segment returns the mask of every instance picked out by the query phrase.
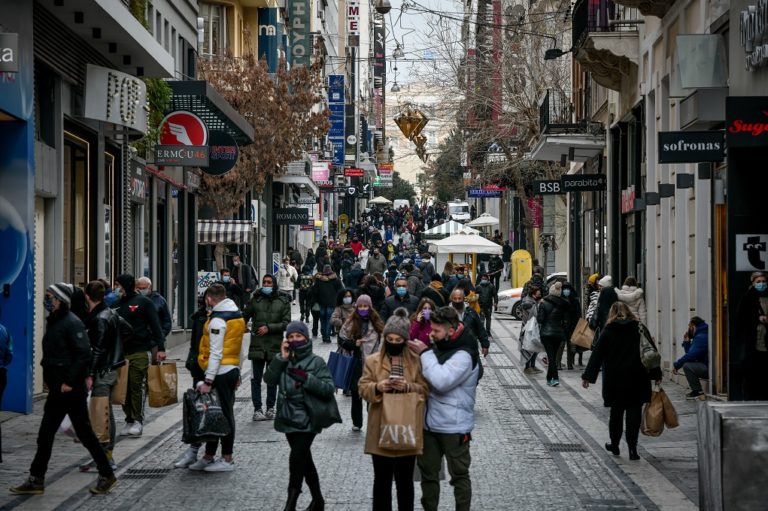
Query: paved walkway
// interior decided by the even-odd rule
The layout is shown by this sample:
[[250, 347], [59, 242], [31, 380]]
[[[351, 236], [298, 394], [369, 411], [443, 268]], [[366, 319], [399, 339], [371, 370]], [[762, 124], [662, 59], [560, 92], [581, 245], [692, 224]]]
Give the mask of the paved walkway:
[[[544, 378], [523, 376], [518, 358], [517, 321], [502, 319], [494, 321], [493, 332], [496, 341], [485, 363], [487, 369], [478, 389], [477, 421], [472, 448], [473, 509], [496, 510], [586, 510], [609, 509], [680, 510], [696, 509], [697, 493], [696, 449], [694, 405], [683, 400], [684, 389], [672, 384], [666, 387], [681, 416], [681, 427], [656, 438], [641, 437], [641, 462], [628, 462], [625, 451], [620, 459], [612, 456], [601, 447], [607, 437], [607, 412], [601, 405], [599, 384], [586, 391], [580, 388], [580, 371], [562, 372], [560, 388], [550, 389], [544, 385]], [[109, 496], [91, 497], [86, 490], [96, 475], [79, 473], [75, 467], [88, 459], [83, 447], [62, 435], [57, 441], [44, 497], [19, 498], [0, 492], [1, 509], [117, 509], [121, 510], [153, 508], [176, 509], [283, 509], [288, 474], [286, 441], [268, 422], [253, 423], [248, 384], [241, 386], [236, 404], [237, 436], [235, 447], [237, 471], [221, 474], [196, 473], [171, 467], [185, 447], [181, 442], [181, 405], [150, 410], [143, 437], [120, 439], [115, 450], [120, 483]], [[350, 431], [348, 398], [336, 394], [345, 423], [333, 427], [318, 436], [312, 449], [330, 511], [371, 509], [372, 469], [369, 457], [363, 454], [364, 434]], [[0, 467], [0, 489], [19, 483], [25, 477], [35, 446], [35, 438], [42, 411], [42, 400], [30, 416], [15, 416], [3, 422], [3, 463]], [[180, 387], [189, 386], [189, 378], [183, 367], [184, 347], [169, 351], [169, 357], [179, 361]], [[440, 509], [453, 509], [452, 488], [443, 481]], [[330, 346], [315, 343], [316, 352], [327, 358]], [[306, 491], [298, 503], [305, 508], [310, 498]]]

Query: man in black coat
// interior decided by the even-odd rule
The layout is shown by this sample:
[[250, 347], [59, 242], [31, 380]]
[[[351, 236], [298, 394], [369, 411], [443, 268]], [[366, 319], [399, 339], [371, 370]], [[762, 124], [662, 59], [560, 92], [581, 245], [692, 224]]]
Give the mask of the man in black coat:
[[465, 293], [460, 289], [454, 289], [450, 295], [451, 306], [457, 311], [460, 320], [469, 331], [471, 332], [481, 345], [482, 353], [484, 357], [488, 355], [490, 344], [488, 334], [479, 315], [471, 308], [465, 304]]
[[[566, 356], [567, 362], [567, 368], [570, 370], [574, 369], [575, 356], [577, 347], [572, 345], [570, 340], [581, 316], [581, 307], [578, 296], [573, 285], [569, 282], [565, 282], [562, 286], [562, 297], [568, 302], [569, 307], [566, 313], [565, 332], [566, 342], [559, 347], [557, 354], [557, 360], [558, 366], [562, 366], [561, 362], [563, 350], [567, 347], [567, 352]], [[583, 351], [579, 351], [579, 364], [582, 365], [582, 357]]]
[[509, 280], [510, 276], [510, 267], [513, 250], [508, 240], [507, 239], [502, 247], [502, 258], [504, 266], [503, 274], [504, 276], [504, 281]]
[[499, 285], [500, 280], [504, 267], [504, 263], [501, 258], [498, 254], [494, 254], [491, 258], [488, 264], [488, 275], [490, 279], [496, 290], [499, 290]]
[[478, 296], [478, 300], [481, 310], [482, 318], [485, 322], [485, 330], [490, 336], [491, 328], [491, 319], [493, 310], [497, 307], [498, 301], [498, 295], [496, 286], [491, 281], [491, 277], [487, 274], [480, 275], [480, 282], [476, 289]]
[[413, 296], [408, 293], [408, 280], [402, 276], [394, 281], [394, 292], [390, 297], [386, 298], [380, 312], [381, 318], [385, 323], [398, 307], [403, 307], [407, 309], [409, 315], [413, 314], [418, 306], [419, 298]]
[[546, 350], [548, 361], [547, 382], [548, 386], [559, 386], [557, 351], [560, 346], [566, 339], [565, 329], [566, 317], [570, 305], [562, 296], [562, 282], [557, 282], [551, 286], [549, 294], [540, 302], [537, 313], [537, 321], [539, 325], [541, 341]]

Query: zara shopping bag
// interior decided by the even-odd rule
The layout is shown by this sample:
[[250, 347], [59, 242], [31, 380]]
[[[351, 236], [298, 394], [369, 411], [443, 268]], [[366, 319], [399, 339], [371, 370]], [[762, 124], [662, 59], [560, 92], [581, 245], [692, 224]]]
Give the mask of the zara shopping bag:
[[425, 401], [424, 396], [414, 392], [407, 393], [387, 393], [383, 394], [382, 409], [379, 436], [379, 447], [386, 450], [399, 451], [421, 450], [423, 446], [423, 425]]

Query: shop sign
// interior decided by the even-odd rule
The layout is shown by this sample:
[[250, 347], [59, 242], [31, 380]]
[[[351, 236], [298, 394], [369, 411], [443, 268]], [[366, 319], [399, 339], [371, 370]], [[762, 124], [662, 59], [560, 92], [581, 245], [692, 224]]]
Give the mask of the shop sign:
[[235, 165], [239, 156], [239, 151], [237, 143], [233, 137], [224, 131], [212, 130], [209, 136], [209, 164], [201, 170], [207, 174], [217, 176], [225, 174], [231, 170]]
[[191, 170], [186, 170], [185, 175], [185, 184], [188, 190], [194, 190], [198, 189], [201, 183], [201, 176], [195, 172]]
[[[146, 110], [147, 100], [145, 83], [140, 79], [134, 76], [107, 68], [88, 64], [86, 71], [85, 104], [83, 117], [127, 127], [143, 134], [147, 134], [147, 119]], [[0, 55], [0, 65], [3, 59]], [[0, 39], [0, 47], [3, 45]]]
[[728, 96], [726, 100], [726, 141], [729, 148], [738, 147], [768, 147], [768, 97], [744, 97]]
[[766, 270], [766, 253], [768, 246], [768, 234], [735, 234], [736, 244], [736, 271], [762, 271]]
[[354, 47], [359, 45], [360, 23], [360, 9], [359, 0], [348, 0], [347, 5], [347, 24], [348, 46]]
[[345, 88], [344, 75], [330, 75], [328, 78], [329, 89], [328, 90], [328, 106], [330, 114], [330, 128], [328, 134], [328, 139], [333, 145], [333, 151], [332, 164], [336, 166], [341, 166], [344, 164], [345, 132]]
[[161, 121], [160, 126], [159, 145], [156, 146], [155, 155], [155, 163], [159, 165], [170, 165], [208, 167], [209, 163], [208, 130], [204, 122], [196, 115], [190, 112], [182, 111], [177, 111], [169, 114]]
[[18, 44], [18, 34], [14, 33], [0, 33], [0, 72], [18, 72], [19, 68], [18, 55], [19, 55]]
[[747, 71], [753, 71], [757, 68], [768, 66], [768, 26], [768, 0], [758, 0], [755, 5], [751, 5], [740, 12], [740, 38], [741, 44], [745, 52], [745, 66]]
[[543, 201], [542, 197], [529, 197], [528, 200], [528, 207], [531, 213], [531, 217], [532, 227], [537, 228], [541, 228], [543, 225]]
[[321, 182], [329, 180], [330, 168], [330, 161], [317, 161], [312, 163], [312, 180], [319, 184]]
[[314, 224], [309, 224], [307, 225], [301, 225], [300, 228], [301, 231], [313, 231], [315, 228]]
[[467, 198], [498, 198], [502, 197], [503, 192], [500, 190], [494, 189], [478, 188], [475, 187], [471, 188], [467, 188]]
[[659, 163], [690, 163], [723, 161], [725, 153], [724, 131], [707, 131], [695, 132], [678, 131], [674, 132], [658, 132], [658, 145]]
[[533, 182], [533, 195], [544, 195], [561, 194], [565, 193], [562, 189], [560, 180], [537, 180]]
[[146, 199], [147, 189], [147, 178], [146, 171], [143, 164], [137, 160], [131, 159], [129, 162], [129, 184], [131, 195], [131, 201], [138, 204], [144, 204]]
[[625, 189], [621, 191], [621, 214], [633, 212], [636, 194], [634, 184]]
[[572, 175], [565, 175], [561, 176], [561, 188], [563, 192], [579, 192], [602, 191], [606, 191], [606, 176], [599, 174], [576, 174]]
[[304, 66], [309, 67], [309, 61], [312, 51], [310, 33], [310, 6], [311, 2], [308, 0], [291, 0], [290, 4], [291, 46], [292, 66]]
[[364, 170], [360, 168], [350, 168], [346, 167], [348, 168], [344, 168], [344, 176], [347, 177], [363, 177], [364, 175]]
[[277, 208], [273, 210], [273, 223], [276, 225], [304, 225], [309, 223], [309, 213], [307, 208]]
[[207, 146], [199, 146], [157, 145], [155, 148], [155, 163], [158, 165], [183, 166], [207, 167], [209, 164], [209, 154]]
[[324, 189], [333, 188], [334, 185], [333, 181], [329, 180], [316, 180], [315, 182], [319, 188]]
[[311, 196], [301, 196], [296, 200], [296, 204], [303, 205], [311, 205], [318, 204], [319, 199]]

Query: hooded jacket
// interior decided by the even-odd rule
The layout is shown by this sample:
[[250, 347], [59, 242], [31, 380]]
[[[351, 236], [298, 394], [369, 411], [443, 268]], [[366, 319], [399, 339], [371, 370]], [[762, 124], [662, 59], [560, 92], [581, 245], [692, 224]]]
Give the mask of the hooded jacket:
[[408, 273], [407, 281], [408, 293], [413, 296], [420, 297], [425, 285], [423, 282], [423, 276], [421, 272], [418, 268], [415, 268]]
[[85, 327], [81, 320], [71, 311], [64, 312], [54, 311], [48, 316], [46, 330], [42, 342], [42, 358], [40, 363], [43, 369], [43, 380], [52, 392], [59, 393], [61, 385], [65, 383], [74, 389], [85, 390], [85, 379], [88, 373], [92, 358], [91, 348]]
[[282, 263], [279, 268], [277, 275], [277, 282], [279, 290], [283, 291], [292, 292], [295, 284], [298, 279], [298, 273], [294, 267], [289, 264]]
[[238, 306], [230, 299], [224, 299], [214, 307], [208, 320], [205, 325], [200, 343], [199, 355], [198, 360], [200, 367], [206, 371], [205, 375], [207, 379], [214, 380], [217, 375], [223, 374], [240, 367], [241, 363], [240, 359], [243, 337], [246, 330], [246, 324]]
[[561, 337], [565, 340], [568, 317], [567, 316], [569, 306], [568, 301], [559, 296], [548, 295], [540, 302], [537, 313], [537, 321], [539, 325], [541, 337]]
[[126, 289], [126, 294], [113, 307], [123, 319], [130, 324], [133, 333], [127, 339], [123, 339], [124, 353], [128, 355], [135, 353], [149, 351], [156, 347], [160, 351], [165, 351], [165, 338], [162, 332], [159, 318], [155, 304], [148, 298]]
[[337, 294], [344, 287], [334, 272], [329, 275], [317, 274], [315, 276], [315, 283], [312, 292], [313, 298], [312, 296], [313, 303], [317, 303], [322, 307], [335, 307]]
[[[245, 321], [252, 320], [252, 330], [248, 358], [270, 360], [279, 353], [283, 338], [283, 333], [291, 319], [291, 303], [290, 298], [275, 292], [268, 296], [259, 291], [255, 293], [243, 314]], [[260, 336], [256, 333], [261, 326], [265, 326], [269, 329], [266, 335]]]
[[689, 343], [684, 342], [683, 346], [686, 353], [674, 363], [674, 368], [680, 370], [687, 362], [695, 362], [708, 364], [708, 341], [709, 339], [708, 324], [702, 323], [696, 327], [694, 335]]
[[620, 288], [615, 290], [617, 295], [618, 300], [626, 304], [634, 315], [638, 318], [641, 323], [646, 324], [647, 318], [647, 313], [643, 289], [635, 286], [627, 286], [625, 285]]
[[428, 298], [432, 300], [438, 308], [450, 304], [450, 298], [448, 293], [441, 281], [432, 281], [422, 292], [421, 298]]

